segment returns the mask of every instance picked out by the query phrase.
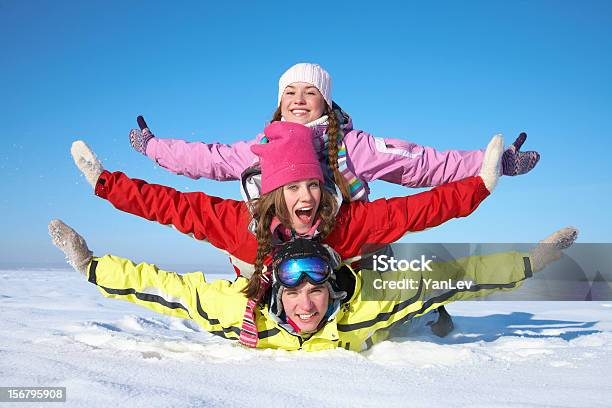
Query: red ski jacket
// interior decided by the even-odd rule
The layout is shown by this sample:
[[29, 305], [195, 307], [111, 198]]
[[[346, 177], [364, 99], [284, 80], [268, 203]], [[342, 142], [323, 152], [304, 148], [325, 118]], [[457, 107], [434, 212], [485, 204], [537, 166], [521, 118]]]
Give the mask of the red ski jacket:
[[[248, 228], [252, 218], [245, 202], [209, 196], [201, 192], [184, 193], [166, 186], [149, 184], [142, 180], [129, 178], [124, 173], [104, 171], [99, 178], [95, 190], [95, 194], [111, 202], [115, 208], [166, 225], [171, 225], [178, 230], [199, 240], [205, 240], [228, 254], [237, 274], [248, 277], [253, 274], [257, 245], [255, 236]], [[370, 202], [356, 201], [342, 204], [336, 217], [336, 225], [323, 242], [333, 248], [345, 262], [353, 262], [361, 258], [364, 245], [375, 244], [371, 249], [395, 242], [408, 232], [414, 232], [437, 226], [451, 219], [469, 216], [490, 193], [479, 176], [475, 176], [442, 185], [425, 192], [404, 197], [377, 200]]]

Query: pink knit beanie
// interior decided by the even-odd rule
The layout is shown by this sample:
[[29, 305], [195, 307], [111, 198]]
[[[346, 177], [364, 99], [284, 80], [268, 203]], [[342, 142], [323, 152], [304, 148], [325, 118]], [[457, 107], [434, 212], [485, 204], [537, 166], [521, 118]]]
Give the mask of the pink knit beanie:
[[281, 186], [292, 182], [309, 179], [317, 179], [322, 183], [324, 182], [322, 170], [314, 148], [312, 130], [307, 127], [297, 123], [279, 121], [273, 122], [264, 129], [264, 133], [268, 141], [267, 143], [252, 145], [250, 150], [259, 157], [262, 175], [261, 194], [266, 194]]

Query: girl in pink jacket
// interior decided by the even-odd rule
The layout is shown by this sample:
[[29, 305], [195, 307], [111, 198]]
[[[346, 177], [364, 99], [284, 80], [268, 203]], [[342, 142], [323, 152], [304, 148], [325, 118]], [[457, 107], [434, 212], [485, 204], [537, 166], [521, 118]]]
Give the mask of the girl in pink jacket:
[[[317, 64], [301, 63], [290, 67], [279, 79], [278, 106], [273, 116], [272, 121], [281, 120], [303, 124], [313, 129], [314, 142], [323, 167], [326, 180], [333, 182], [339, 187], [345, 201], [368, 200], [368, 182], [379, 179], [389, 182], [415, 188], [436, 186], [478, 174], [482, 163], [483, 150], [461, 151], [454, 150], [442, 152], [402, 140], [375, 137], [368, 133], [353, 128], [351, 118], [331, 99], [331, 76]], [[243, 173], [257, 162], [257, 158], [250, 149], [251, 145], [260, 143], [265, 135], [260, 134], [250, 141], [240, 141], [230, 145], [217, 143], [192, 142], [176, 139], [162, 139], [153, 136], [143, 118], [139, 116], [138, 120], [141, 130], [130, 131], [130, 140], [133, 147], [173, 173], [180, 174], [196, 179], [202, 177], [223, 181], [243, 179], [243, 194], [246, 199], [257, 198], [261, 181], [243, 177]], [[512, 176], [527, 173], [537, 164], [540, 156], [537, 152], [523, 152], [519, 150], [526, 138], [524, 133], [504, 152], [502, 162], [502, 174]]]

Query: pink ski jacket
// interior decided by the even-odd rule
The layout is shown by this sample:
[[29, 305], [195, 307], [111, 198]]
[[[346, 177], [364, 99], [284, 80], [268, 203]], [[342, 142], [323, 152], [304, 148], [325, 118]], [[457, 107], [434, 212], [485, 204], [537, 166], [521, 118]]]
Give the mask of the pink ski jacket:
[[[352, 121], [347, 115], [346, 120], [342, 126], [347, 155], [347, 167], [361, 180], [367, 192], [360, 198], [367, 200], [369, 190], [367, 183], [374, 180], [380, 180], [415, 188], [438, 186], [448, 182], [456, 181], [479, 174], [484, 152], [480, 150], [466, 151], [452, 150], [441, 152], [432, 148], [398, 139], [376, 137], [366, 132], [353, 129]], [[152, 138], [148, 143], [145, 154], [161, 166], [174, 173], [196, 179], [203, 177], [220, 181], [241, 180], [242, 172], [257, 162], [257, 157], [250, 150], [251, 145], [259, 142], [263, 136], [263, 132], [250, 141], [241, 141], [231, 144], [192, 142], [176, 139]], [[314, 127], [315, 146], [322, 146], [327, 125], [318, 125]], [[321, 161], [325, 160], [325, 156], [320, 154]]]

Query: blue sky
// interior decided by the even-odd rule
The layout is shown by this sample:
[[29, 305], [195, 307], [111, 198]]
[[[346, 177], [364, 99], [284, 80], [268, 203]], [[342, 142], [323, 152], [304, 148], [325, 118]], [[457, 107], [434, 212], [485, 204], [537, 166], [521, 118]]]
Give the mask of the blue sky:
[[[73, 139], [86, 139], [109, 169], [186, 191], [201, 190], [213, 195], [238, 199], [238, 183], [194, 180], [168, 173], [131, 149], [126, 136], [142, 113], [157, 136], [228, 143], [252, 137], [264, 127], [275, 108], [278, 76], [295, 62], [318, 62], [334, 77], [333, 98], [352, 115], [355, 127], [379, 136], [400, 138], [442, 149], [481, 149], [495, 132], [504, 132], [508, 143], [522, 130], [530, 136], [524, 148], [540, 150], [542, 161], [529, 176], [503, 178], [493, 196], [472, 216], [405, 239], [414, 242], [533, 242], [562, 226], [574, 225], [582, 229], [581, 242], [612, 242], [610, 160], [612, 128], [612, 3], [607, 1], [329, 2], [244, 2], [32, 1], [0, 0], [0, 46], [3, 62], [0, 66], [0, 206], [3, 216], [0, 244], [0, 264], [48, 265], [61, 263], [61, 254], [51, 245], [45, 228], [51, 218], [61, 218], [83, 234], [96, 254], [113, 253], [139, 261], [224, 267], [225, 259], [213, 248], [166, 228], [114, 210], [107, 202], [95, 197], [72, 162], [68, 149]], [[379, 182], [373, 184], [374, 197], [410, 194], [416, 191]]]

